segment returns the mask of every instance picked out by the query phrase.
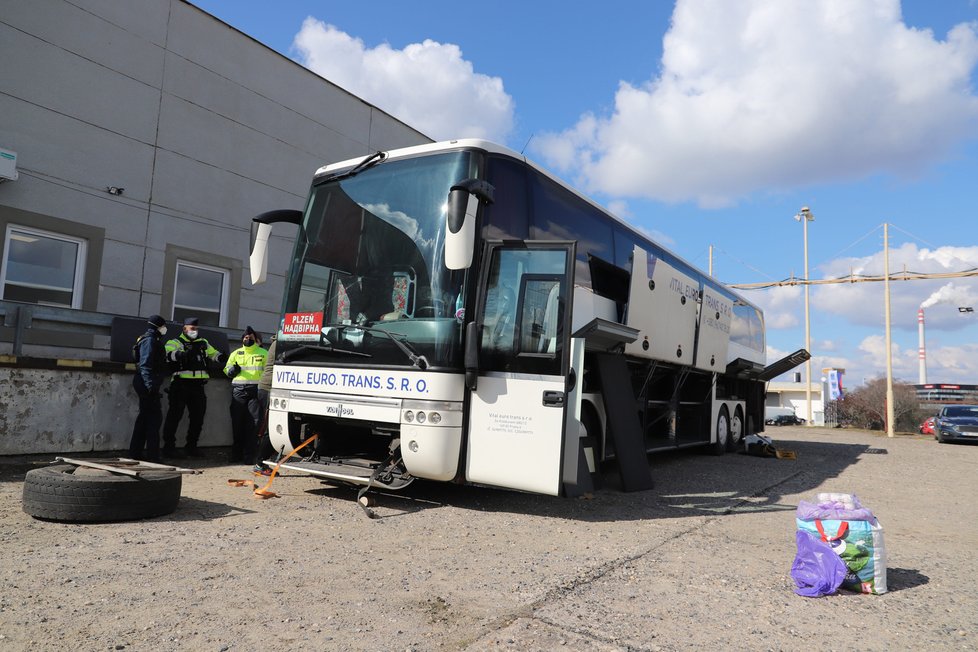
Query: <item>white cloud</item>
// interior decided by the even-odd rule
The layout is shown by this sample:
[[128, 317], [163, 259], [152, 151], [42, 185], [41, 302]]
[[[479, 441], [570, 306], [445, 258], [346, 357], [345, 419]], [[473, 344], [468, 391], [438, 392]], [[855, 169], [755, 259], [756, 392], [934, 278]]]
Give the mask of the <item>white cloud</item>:
[[[927, 378], [929, 382], [972, 384], [978, 375], [978, 344], [966, 344], [961, 346], [940, 346], [929, 348], [927, 354]], [[859, 345], [861, 356], [851, 363], [851, 368], [858, 369], [864, 378], [885, 377], [886, 372], [885, 345], [885, 335], [872, 335], [865, 338]], [[919, 380], [919, 364], [916, 348], [903, 348], [894, 341], [892, 349], [892, 365], [894, 381], [916, 384]], [[862, 378], [851, 379], [860, 383]]]
[[[928, 380], [932, 382], [973, 384], [978, 376], [978, 344], [968, 344], [961, 346], [941, 346], [928, 349], [927, 356], [927, 364]], [[914, 375], [914, 382], [916, 382], [916, 375]]]
[[833, 352], [838, 350], [838, 346], [836, 342], [832, 340], [822, 340], [813, 344], [815, 349], [824, 352]]
[[514, 102], [504, 89], [502, 79], [474, 72], [472, 63], [465, 60], [459, 46], [427, 40], [398, 50], [385, 43], [372, 48], [333, 26], [309, 16], [293, 41], [301, 63], [318, 74], [380, 108], [437, 140], [474, 137], [504, 142], [513, 127]]
[[930, 31], [908, 28], [902, 21], [899, 0], [756, 0], [752, 1], [678, 0], [665, 41], [660, 74], [640, 87], [621, 82], [611, 116], [586, 115], [565, 132], [537, 136], [530, 145], [545, 161], [563, 171], [580, 170], [579, 184], [591, 191], [672, 201], [695, 199], [703, 206], [723, 205], [758, 189], [791, 188], [825, 181], [860, 178], [880, 171], [910, 176], [945, 156], [961, 139], [974, 135], [978, 113], [978, 99], [971, 93], [970, 76], [978, 60], [978, 35], [975, 24], [959, 24], [940, 41]]

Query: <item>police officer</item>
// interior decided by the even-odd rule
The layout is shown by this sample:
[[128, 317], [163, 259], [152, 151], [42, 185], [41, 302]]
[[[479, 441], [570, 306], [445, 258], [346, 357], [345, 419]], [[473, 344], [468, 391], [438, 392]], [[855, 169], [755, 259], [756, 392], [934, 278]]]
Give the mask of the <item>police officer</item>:
[[260, 337], [251, 326], [247, 326], [242, 336], [242, 346], [230, 354], [224, 372], [231, 380], [231, 395], [230, 412], [233, 437], [231, 453], [231, 462], [249, 461], [255, 457], [257, 445], [257, 428], [261, 418], [261, 404], [258, 394], [258, 385], [265, 367], [268, 351], [260, 346]]
[[260, 420], [256, 436], [258, 440], [257, 451], [254, 461], [253, 472], [264, 475], [270, 475], [271, 470], [263, 464], [263, 460], [270, 459], [276, 453], [270, 441], [270, 436], [268, 432], [268, 413], [275, 355], [277, 344], [276, 338], [273, 334], [271, 342], [267, 350], [266, 362], [258, 383], [257, 390], [260, 408]]
[[208, 359], [217, 362], [221, 353], [198, 334], [198, 318], [190, 317], [184, 320], [183, 330], [179, 336], [166, 342], [165, 347], [167, 361], [177, 369], [172, 374], [169, 392], [169, 405], [163, 429], [163, 457], [178, 457], [175, 434], [186, 407], [189, 419], [185, 451], [188, 456], [200, 456], [197, 446], [206, 410], [205, 385], [209, 377], [206, 364]]
[[166, 333], [166, 321], [160, 316], [155, 314], [148, 318], [146, 332], [138, 338], [133, 349], [136, 367], [132, 383], [139, 400], [139, 410], [132, 433], [129, 448], [129, 456], [134, 459], [143, 459], [153, 462], [160, 462], [159, 432], [162, 416], [161, 398], [160, 391], [166, 376], [166, 361], [162, 338]]

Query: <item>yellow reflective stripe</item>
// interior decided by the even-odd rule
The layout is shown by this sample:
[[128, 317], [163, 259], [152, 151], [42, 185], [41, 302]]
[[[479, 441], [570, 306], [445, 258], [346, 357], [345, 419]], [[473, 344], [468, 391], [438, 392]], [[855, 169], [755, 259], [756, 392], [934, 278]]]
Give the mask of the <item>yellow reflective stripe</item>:
[[172, 375], [173, 378], [186, 379], [209, 379], [209, 376], [207, 372], [203, 370], [197, 370], [193, 371], [187, 370], [175, 372]]
[[257, 385], [259, 380], [244, 379], [240, 379], [240, 377], [236, 377], [231, 380], [232, 384], [238, 384]]

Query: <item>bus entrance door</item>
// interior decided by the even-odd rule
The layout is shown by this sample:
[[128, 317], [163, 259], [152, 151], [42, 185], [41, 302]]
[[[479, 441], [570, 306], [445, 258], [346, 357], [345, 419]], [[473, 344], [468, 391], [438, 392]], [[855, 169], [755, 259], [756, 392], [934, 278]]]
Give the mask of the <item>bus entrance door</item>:
[[576, 243], [570, 242], [488, 242], [483, 260], [477, 319], [481, 325], [477, 387], [470, 395], [469, 427], [466, 450], [466, 479], [471, 482], [558, 496], [561, 491], [566, 440], [570, 440], [576, 460], [579, 431], [579, 392], [582, 356], [572, 356], [581, 361], [571, 365], [570, 320]]

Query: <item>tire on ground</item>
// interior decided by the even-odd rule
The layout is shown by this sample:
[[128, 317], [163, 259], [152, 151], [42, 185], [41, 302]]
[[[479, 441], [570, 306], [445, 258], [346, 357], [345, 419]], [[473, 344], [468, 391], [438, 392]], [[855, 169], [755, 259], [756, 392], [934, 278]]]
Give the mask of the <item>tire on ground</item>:
[[181, 493], [182, 475], [175, 473], [150, 473], [137, 478], [108, 472], [76, 473], [79, 467], [63, 464], [30, 470], [26, 475], [23, 488], [23, 511], [34, 517], [47, 520], [82, 522], [103, 522], [133, 520], [169, 514], [175, 510]]

